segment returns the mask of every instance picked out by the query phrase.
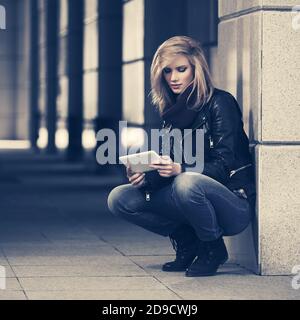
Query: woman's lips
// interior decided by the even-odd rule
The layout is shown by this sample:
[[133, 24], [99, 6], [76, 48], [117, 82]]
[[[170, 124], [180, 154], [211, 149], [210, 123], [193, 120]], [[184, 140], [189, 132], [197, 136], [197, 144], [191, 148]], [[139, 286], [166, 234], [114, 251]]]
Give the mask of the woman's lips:
[[179, 88], [181, 85], [180, 84], [178, 85], [171, 85], [172, 88], [175, 89]]

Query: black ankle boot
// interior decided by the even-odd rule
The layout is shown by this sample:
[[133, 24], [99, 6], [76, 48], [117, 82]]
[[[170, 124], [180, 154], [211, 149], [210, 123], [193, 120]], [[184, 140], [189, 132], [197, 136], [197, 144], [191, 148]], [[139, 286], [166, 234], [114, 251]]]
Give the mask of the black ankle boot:
[[165, 263], [162, 267], [162, 270], [168, 272], [185, 271], [190, 265], [193, 261], [197, 255], [197, 237], [195, 233], [193, 228], [187, 225], [183, 225], [180, 229], [178, 229], [173, 233], [169, 236], [174, 249], [176, 252], [176, 258], [174, 261]]
[[214, 241], [206, 242], [204, 244], [205, 253], [201, 255], [198, 255], [194, 262], [189, 267], [186, 272], [186, 276], [190, 277], [205, 276], [210, 276], [216, 274], [218, 268], [227, 261], [228, 257], [227, 250], [222, 237]]

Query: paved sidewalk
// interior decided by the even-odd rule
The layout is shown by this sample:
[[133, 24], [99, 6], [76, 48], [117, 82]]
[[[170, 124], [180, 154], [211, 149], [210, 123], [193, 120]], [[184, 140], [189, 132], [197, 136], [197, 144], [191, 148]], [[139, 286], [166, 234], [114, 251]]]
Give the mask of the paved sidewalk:
[[60, 156], [35, 155], [29, 152], [12, 151], [4, 153], [0, 151], [0, 265], [5, 267], [6, 275], [6, 290], [0, 289], [0, 299], [168, 299], [172, 300], [197, 299], [300, 299], [300, 290], [292, 289], [290, 276], [258, 276], [236, 265], [228, 263], [224, 265], [215, 277], [193, 278], [184, 277], [184, 272], [166, 273], [160, 270], [162, 263], [173, 259], [174, 253], [168, 238], [161, 237], [113, 217], [108, 211], [106, 204], [107, 195], [112, 188], [122, 182], [121, 176], [108, 174], [101, 175], [93, 173], [93, 167], [90, 161], [72, 164], [62, 161]]

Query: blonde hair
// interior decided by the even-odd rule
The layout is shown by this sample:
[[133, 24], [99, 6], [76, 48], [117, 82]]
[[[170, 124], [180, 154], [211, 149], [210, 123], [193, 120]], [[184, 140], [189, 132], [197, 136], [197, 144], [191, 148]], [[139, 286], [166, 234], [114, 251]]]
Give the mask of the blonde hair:
[[187, 36], [176, 36], [171, 38], [170, 38], [161, 44], [158, 48], [153, 58], [151, 66], [151, 93], [152, 103], [158, 108], [160, 113], [162, 113], [167, 104], [172, 102], [168, 85], [162, 73], [168, 59], [169, 58], [177, 54], [185, 55], [192, 67], [194, 76], [192, 90], [188, 98], [188, 100], [196, 89], [197, 91], [195, 103], [189, 109], [197, 110], [211, 98], [214, 88], [213, 83], [204, 53], [199, 42]]

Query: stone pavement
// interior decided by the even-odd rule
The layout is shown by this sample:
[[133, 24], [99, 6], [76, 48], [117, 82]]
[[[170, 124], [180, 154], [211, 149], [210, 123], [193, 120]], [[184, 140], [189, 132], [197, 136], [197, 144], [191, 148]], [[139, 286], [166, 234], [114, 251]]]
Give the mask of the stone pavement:
[[161, 264], [174, 258], [174, 252], [168, 239], [151, 233], [112, 216], [108, 211], [106, 204], [107, 195], [114, 186], [124, 182], [120, 174], [107, 173], [95, 174], [93, 162], [89, 158], [84, 162], [71, 164], [64, 161], [60, 155], [54, 156], [36, 155], [28, 151], [0, 151], [0, 265], [5, 268], [6, 278], [0, 278], [0, 287], [5, 281], [6, 289], [0, 289], [0, 299], [154, 299], [164, 300], [205, 299], [300, 299], [300, 291], [291, 287], [292, 276], [258, 276], [234, 264], [226, 263], [214, 277], [194, 278], [184, 277], [184, 272], [166, 273], [161, 271]]

